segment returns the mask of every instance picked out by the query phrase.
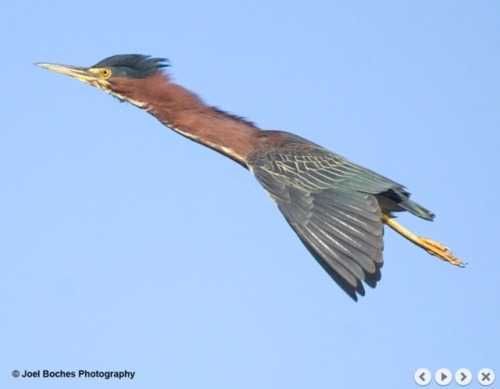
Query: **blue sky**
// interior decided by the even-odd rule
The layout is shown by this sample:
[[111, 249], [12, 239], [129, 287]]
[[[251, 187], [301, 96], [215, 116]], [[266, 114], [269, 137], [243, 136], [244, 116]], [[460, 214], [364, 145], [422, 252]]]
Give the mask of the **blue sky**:
[[[70, 2], [5, 1], [0, 5], [2, 112], [0, 151], [0, 386], [12, 388], [73, 387], [253, 388], [414, 387], [413, 374], [419, 367], [479, 370], [487, 366], [499, 373], [500, 320], [498, 290], [500, 267], [498, 191], [500, 104], [500, 5], [493, 1], [459, 2], [248, 1], [106, 2], [89, 0], [84, 3]], [[233, 162], [170, 131], [141, 111], [74, 80], [36, 68], [33, 62], [52, 62], [89, 66], [112, 54], [142, 53], [171, 59], [173, 80], [196, 92], [208, 103], [250, 119], [263, 128], [290, 131], [322, 145], [407, 186], [415, 199], [438, 215], [432, 224], [406, 214], [398, 219], [411, 230], [449, 245], [469, 265], [464, 269], [454, 268], [420, 250], [390, 230], [386, 230], [382, 282], [357, 303], [348, 299], [307, 252], [252, 175]], [[135, 370], [134, 380], [12, 378], [12, 370]]]

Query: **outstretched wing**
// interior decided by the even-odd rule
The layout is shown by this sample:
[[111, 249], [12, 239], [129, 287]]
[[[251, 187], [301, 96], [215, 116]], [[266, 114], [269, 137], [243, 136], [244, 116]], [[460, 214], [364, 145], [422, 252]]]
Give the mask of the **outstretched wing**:
[[356, 300], [357, 294], [364, 295], [363, 281], [373, 288], [380, 279], [380, 269], [383, 263], [383, 226], [381, 220], [381, 208], [376, 195], [390, 191], [403, 191], [402, 186], [371, 171], [353, 163], [316, 145], [299, 141], [287, 143], [281, 147], [255, 151], [247, 156], [248, 166], [258, 180], [276, 203], [290, 225], [314, 257], [347, 294]]

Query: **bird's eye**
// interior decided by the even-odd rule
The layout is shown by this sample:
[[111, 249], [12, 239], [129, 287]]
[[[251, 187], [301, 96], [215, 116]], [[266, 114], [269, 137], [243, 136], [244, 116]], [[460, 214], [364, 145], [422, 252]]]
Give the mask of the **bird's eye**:
[[111, 71], [109, 69], [105, 68], [104, 68], [100, 70], [100, 73], [103, 78], [109, 78], [111, 75]]

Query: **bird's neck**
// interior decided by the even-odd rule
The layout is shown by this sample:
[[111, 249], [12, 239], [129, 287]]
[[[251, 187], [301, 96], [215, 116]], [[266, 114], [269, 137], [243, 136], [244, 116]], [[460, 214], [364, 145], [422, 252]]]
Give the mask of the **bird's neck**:
[[201, 99], [186, 89], [173, 83], [162, 73], [156, 73], [148, 77], [136, 80], [130, 78], [123, 82], [117, 78], [114, 83], [114, 94], [146, 110], [161, 122], [184, 136], [213, 149], [229, 157], [246, 167], [246, 155], [256, 147], [259, 140], [258, 135], [261, 131], [252, 124], [241, 119], [227, 114], [203, 103]]

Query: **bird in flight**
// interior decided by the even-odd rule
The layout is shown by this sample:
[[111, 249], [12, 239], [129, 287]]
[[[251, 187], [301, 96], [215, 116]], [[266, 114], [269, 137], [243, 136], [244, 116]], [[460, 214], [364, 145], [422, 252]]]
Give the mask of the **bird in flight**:
[[199, 97], [171, 80], [165, 69], [170, 64], [166, 59], [134, 54], [111, 56], [90, 67], [82, 67], [45, 63], [35, 64], [43, 68], [70, 76], [111, 94], [122, 101], [126, 101], [148, 112], [169, 128], [228, 157], [252, 172], [276, 204], [289, 224], [312, 255], [340, 287], [353, 299], [365, 294], [363, 282], [374, 288], [381, 277], [380, 269], [383, 263], [383, 224], [387, 225], [413, 243], [435, 256], [454, 265], [463, 267], [464, 263], [453, 255], [447, 247], [432, 240], [415, 235], [395, 221], [394, 212], [406, 211], [426, 220], [433, 220], [434, 214], [411, 199], [404, 186], [301, 137], [287, 132], [260, 129], [250, 122], [205, 104]]

